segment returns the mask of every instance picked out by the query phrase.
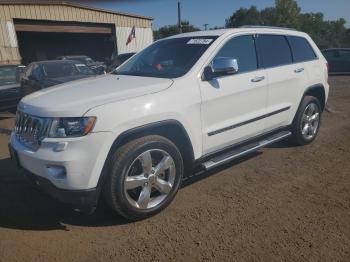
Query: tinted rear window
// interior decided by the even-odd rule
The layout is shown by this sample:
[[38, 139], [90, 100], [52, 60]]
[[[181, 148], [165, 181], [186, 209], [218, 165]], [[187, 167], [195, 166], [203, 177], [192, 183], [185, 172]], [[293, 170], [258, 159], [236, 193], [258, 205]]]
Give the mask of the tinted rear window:
[[289, 42], [292, 49], [293, 58], [294, 62], [300, 62], [312, 60], [316, 58], [316, 56], [312, 48], [309, 43], [306, 39], [302, 37], [292, 36], [287, 36], [287, 38]]
[[292, 63], [292, 56], [291, 51], [289, 45], [285, 36], [275, 35], [259, 35], [258, 39], [259, 43], [260, 53], [261, 51], [263, 65], [265, 68], [284, 65]]

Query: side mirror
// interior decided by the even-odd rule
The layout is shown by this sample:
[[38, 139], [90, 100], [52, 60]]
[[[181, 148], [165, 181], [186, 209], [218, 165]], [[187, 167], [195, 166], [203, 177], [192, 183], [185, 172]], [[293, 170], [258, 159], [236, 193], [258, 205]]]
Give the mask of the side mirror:
[[211, 63], [211, 65], [205, 68], [204, 73], [204, 79], [206, 80], [210, 80], [216, 77], [234, 74], [238, 72], [239, 68], [237, 60], [232, 58], [224, 57], [218, 57], [220, 58], [215, 58]]

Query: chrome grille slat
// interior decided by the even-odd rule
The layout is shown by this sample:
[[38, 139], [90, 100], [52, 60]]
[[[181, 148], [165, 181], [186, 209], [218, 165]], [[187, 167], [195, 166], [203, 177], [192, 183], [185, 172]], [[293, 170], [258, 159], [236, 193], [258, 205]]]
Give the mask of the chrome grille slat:
[[20, 111], [17, 111], [14, 131], [17, 138], [21, 143], [30, 149], [36, 151], [39, 147], [43, 138], [44, 138], [48, 129], [49, 124], [49, 120], [47, 118], [43, 118], [37, 117], [24, 113]]

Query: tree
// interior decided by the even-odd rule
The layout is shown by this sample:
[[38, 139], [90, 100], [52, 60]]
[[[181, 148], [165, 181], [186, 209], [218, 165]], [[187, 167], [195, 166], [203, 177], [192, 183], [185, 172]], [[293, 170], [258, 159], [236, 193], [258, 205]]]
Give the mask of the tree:
[[[154, 31], [154, 36], [155, 40], [157, 40], [174, 35], [179, 34], [180, 32], [178, 25], [170, 25], [159, 28], [158, 30]], [[188, 32], [199, 31], [200, 29], [196, 27], [189, 23], [189, 21], [182, 21], [181, 24], [182, 32], [184, 33]]]
[[278, 20], [277, 11], [275, 7], [269, 7], [262, 10], [261, 9], [260, 15], [262, 23], [260, 24], [267, 26], [278, 26]]
[[300, 30], [308, 33], [318, 45], [320, 49], [331, 47], [346, 47], [350, 44], [347, 38], [347, 30], [345, 26], [346, 22], [343, 18], [333, 21], [324, 21], [323, 13], [308, 13], [306, 14], [302, 14], [299, 16], [300, 22]]
[[343, 46], [346, 47], [350, 48], [350, 29], [347, 29], [346, 32], [345, 38], [345, 42]]
[[295, 0], [275, 0], [275, 6], [266, 8], [260, 11], [254, 6], [250, 7], [249, 9], [243, 8], [238, 9], [233, 15], [226, 19], [226, 27], [238, 27], [244, 25], [256, 25], [277, 26], [294, 28], [301, 31], [306, 32], [310, 35], [319, 47], [321, 49], [331, 47], [350, 47], [350, 29], [346, 29], [346, 22], [343, 18], [332, 21], [325, 21], [322, 13], [307, 13], [301, 14], [299, 6]]
[[322, 13], [305, 13], [307, 14], [302, 14], [299, 16], [300, 22], [300, 28], [299, 28], [301, 31], [308, 32], [313, 39], [320, 47], [325, 47], [323, 46], [327, 45], [324, 37], [325, 33], [326, 35], [327, 29], [325, 25], [324, 18]]
[[241, 8], [235, 12], [232, 16], [226, 19], [226, 27], [229, 28], [239, 27], [243, 25], [258, 25], [262, 24], [260, 13], [255, 6], [253, 6], [248, 9], [244, 8]]
[[276, 24], [280, 26], [287, 27], [295, 28], [299, 28], [299, 21], [300, 9], [296, 1], [294, 0], [276, 0], [275, 3], [275, 8]]
[[227, 28], [238, 27], [245, 25], [259, 25], [282, 26], [287, 27], [298, 28], [299, 24], [298, 21], [298, 17], [300, 13], [300, 8], [294, 0], [275, 0], [275, 7], [264, 8], [260, 13], [255, 6], [251, 6], [249, 9], [243, 8], [238, 9], [231, 17], [227, 18], [225, 23]]

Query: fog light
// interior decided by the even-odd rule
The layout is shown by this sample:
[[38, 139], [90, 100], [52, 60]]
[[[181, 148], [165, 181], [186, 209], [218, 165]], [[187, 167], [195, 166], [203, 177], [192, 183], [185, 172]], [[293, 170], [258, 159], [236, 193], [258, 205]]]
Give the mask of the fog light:
[[68, 145], [68, 142], [60, 142], [56, 144], [54, 148], [55, 153], [56, 152], [60, 152], [65, 151]]
[[66, 176], [66, 168], [61, 166], [51, 165], [47, 165], [46, 167], [48, 171], [49, 174], [56, 179], [64, 179]]

